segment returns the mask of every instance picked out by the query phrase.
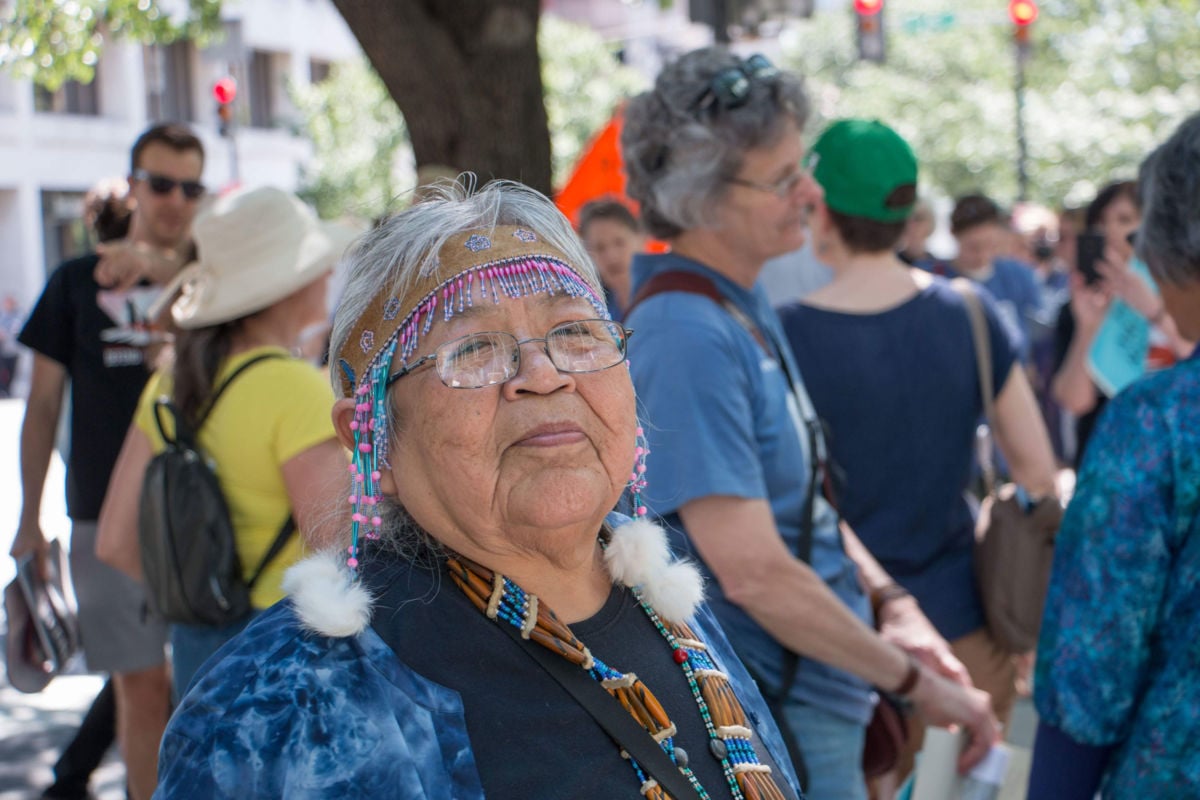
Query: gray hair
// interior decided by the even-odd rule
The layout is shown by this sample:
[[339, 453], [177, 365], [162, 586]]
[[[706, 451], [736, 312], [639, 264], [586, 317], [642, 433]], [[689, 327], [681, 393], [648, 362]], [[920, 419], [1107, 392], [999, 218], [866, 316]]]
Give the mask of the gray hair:
[[1183, 122], [1167, 141], [1146, 158], [1140, 168], [1138, 181], [1142, 219], [1137, 238], [1137, 251], [1157, 281], [1183, 285], [1200, 280], [1200, 113]]
[[[569, 222], [548, 198], [533, 189], [512, 181], [493, 181], [476, 191], [474, 177], [467, 173], [454, 181], [440, 181], [427, 189], [426, 199], [399, 213], [384, 219], [375, 229], [363, 235], [345, 257], [346, 283], [332, 326], [330, 353], [340, 353], [354, 326], [370, 303], [381, 296], [406, 297], [420, 279], [430, 276], [436, 268], [436, 255], [449, 238], [467, 231], [499, 225], [525, 225], [539, 234], [541, 238], [561, 251], [580, 276], [602, 297], [604, 293], [592, 262]], [[330, 377], [339, 396], [343, 396], [343, 384], [334, 358]]]
[[639, 202], [645, 228], [654, 237], [669, 239], [689, 229], [711, 225], [716, 205], [727, 190], [726, 179], [740, 171], [746, 151], [775, 142], [789, 119], [801, 130], [807, 121], [809, 105], [800, 76], [785, 72], [752, 80], [746, 102], [734, 108], [724, 108], [716, 104], [701, 109], [697, 104], [710, 89], [714, 77], [723, 70], [741, 67], [744, 60], [717, 46], [689, 52], [663, 68], [652, 89], [628, 101], [621, 136], [622, 155], [628, 178], [627, 192]]

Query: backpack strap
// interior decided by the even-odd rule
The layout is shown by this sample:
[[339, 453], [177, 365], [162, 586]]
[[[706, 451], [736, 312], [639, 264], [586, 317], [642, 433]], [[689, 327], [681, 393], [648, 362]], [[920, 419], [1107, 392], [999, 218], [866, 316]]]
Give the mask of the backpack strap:
[[683, 270], [669, 270], [657, 274], [650, 278], [639, 288], [624, 315], [627, 320], [634, 308], [642, 302], [655, 295], [668, 292], [683, 292], [705, 296], [723, 308], [744, 328], [751, 334], [760, 347], [769, 357], [774, 358], [763, 334], [755, 322], [722, 293], [711, 279], [703, 275]]
[[201, 429], [205, 421], [215, 407], [218, 401], [227, 388], [233, 383], [235, 379], [252, 366], [263, 361], [285, 358], [280, 353], [265, 353], [254, 357], [243, 363], [214, 390], [205, 409], [197, 419], [194, 427], [197, 432]]
[[269, 548], [259, 563], [253, 575], [247, 582], [247, 589], [252, 590], [265, 569], [280, 553], [289, 541], [296, 529], [295, 517], [290, 514]]

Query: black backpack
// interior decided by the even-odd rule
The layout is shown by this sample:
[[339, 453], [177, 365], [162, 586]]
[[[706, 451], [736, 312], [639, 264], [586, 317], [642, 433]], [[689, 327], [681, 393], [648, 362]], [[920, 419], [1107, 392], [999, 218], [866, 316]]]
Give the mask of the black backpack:
[[[294, 519], [290, 514], [250, 580], [246, 582], [236, 548], [236, 536], [223, 493], [208, 458], [197, 448], [196, 435], [168, 397], [155, 400], [155, 421], [167, 447], [148, 462], [143, 481], [139, 513], [139, 537], [144, 579], [151, 608], [168, 622], [220, 626], [242, 619], [251, 611], [250, 592], [265, 567], [278, 555], [296, 529]], [[224, 391], [246, 369], [263, 360], [283, 357], [266, 353], [244, 363], [217, 388], [195, 427], [198, 432]], [[174, 418], [175, 438], [168, 437], [162, 418], [164, 410]]]

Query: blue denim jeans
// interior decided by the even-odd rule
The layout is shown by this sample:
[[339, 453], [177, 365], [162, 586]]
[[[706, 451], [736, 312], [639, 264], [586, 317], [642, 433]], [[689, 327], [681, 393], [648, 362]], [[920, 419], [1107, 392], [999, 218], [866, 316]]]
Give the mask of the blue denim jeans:
[[783, 706], [783, 713], [804, 758], [808, 776], [808, 784], [803, 787], [806, 795], [814, 800], [866, 800], [867, 796], [865, 779], [862, 769], [862, 756], [865, 738], [865, 725], [854, 722], [804, 703], [786, 702]]
[[175, 704], [181, 700], [195, 675], [208, 659], [227, 642], [239, 633], [261, 612], [256, 609], [243, 619], [221, 627], [172, 623], [169, 633], [172, 651], [172, 685]]

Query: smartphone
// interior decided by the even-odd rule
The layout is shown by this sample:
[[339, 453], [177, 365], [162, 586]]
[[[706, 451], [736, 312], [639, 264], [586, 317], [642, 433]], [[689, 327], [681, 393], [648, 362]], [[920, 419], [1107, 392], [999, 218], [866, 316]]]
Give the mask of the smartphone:
[[1096, 262], [1103, 257], [1105, 245], [1105, 239], [1102, 234], [1086, 232], [1078, 234], [1076, 246], [1077, 269], [1088, 285], [1093, 285], [1101, 281], [1101, 276], [1096, 267]]

